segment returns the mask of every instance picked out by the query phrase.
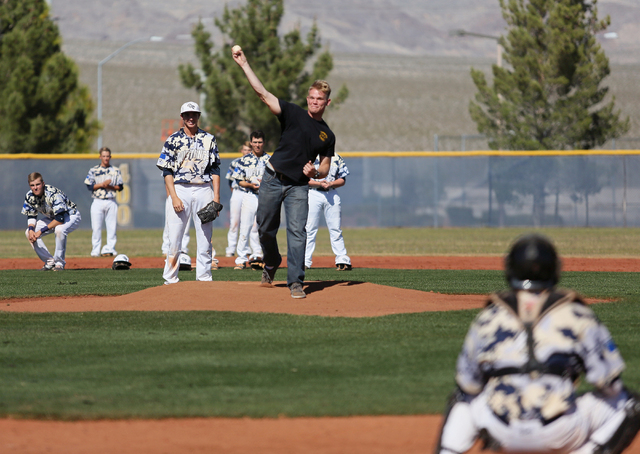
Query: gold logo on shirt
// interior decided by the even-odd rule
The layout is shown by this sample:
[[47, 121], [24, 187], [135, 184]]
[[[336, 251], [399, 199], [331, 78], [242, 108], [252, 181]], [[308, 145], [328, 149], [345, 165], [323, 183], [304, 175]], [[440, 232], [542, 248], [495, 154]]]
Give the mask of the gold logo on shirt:
[[328, 137], [328, 135], [323, 131], [322, 130], [319, 136], [320, 140], [324, 142]]

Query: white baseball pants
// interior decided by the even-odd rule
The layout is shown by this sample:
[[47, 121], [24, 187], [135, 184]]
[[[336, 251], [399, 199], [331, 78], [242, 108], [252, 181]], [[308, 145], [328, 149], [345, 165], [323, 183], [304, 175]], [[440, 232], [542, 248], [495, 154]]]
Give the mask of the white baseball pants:
[[250, 192], [243, 192], [237, 250], [237, 257], [235, 261], [236, 264], [242, 264], [249, 259], [263, 258], [263, 252], [260, 244], [256, 219], [256, 215], [258, 206], [258, 195]]
[[178, 274], [179, 266], [180, 246], [190, 219], [193, 219], [196, 235], [197, 248], [196, 261], [196, 281], [212, 281], [211, 269], [213, 248], [211, 243], [212, 233], [212, 222], [203, 225], [196, 213], [207, 205], [213, 198], [213, 190], [210, 183], [200, 184], [185, 184], [175, 183], [176, 193], [184, 205], [184, 210], [178, 213], [172, 207], [165, 213], [169, 230], [170, 247], [165, 262], [163, 276], [166, 285], [179, 282]]
[[238, 231], [240, 222], [240, 218], [243, 195], [243, 191], [234, 188], [231, 195], [229, 205], [229, 229], [227, 237], [228, 245], [225, 251], [226, 255], [230, 256], [235, 253], [238, 240]]
[[592, 454], [596, 446], [594, 443], [603, 444], [609, 440], [625, 418], [624, 404], [627, 398], [624, 392], [617, 396], [609, 399], [600, 398], [589, 392], [576, 399], [576, 410], [561, 417], [545, 426], [538, 420], [513, 422], [508, 425], [495, 416], [486, 402], [486, 397], [482, 393], [470, 403], [457, 402], [451, 411], [443, 429], [440, 454], [463, 453], [471, 448], [479, 431], [484, 428], [500, 443], [504, 452], [560, 452], [578, 454]]
[[[81, 221], [81, 216], [78, 210], [76, 214], [70, 215], [67, 212], [64, 216], [64, 223], [46, 232], [34, 243], [30, 243], [37, 255], [45, 264], [52, 265], [56, 265], [64, 267], [66, 263], [65, 259], [67, 238], [68, 234], [77, 229]], [[55, 251], [52, 257], [42, 238], [54, 232], [56, 237], [55, 242]], [[36, 221], [35, 230], [40, 230], [51, 222], [51, 218], [45, 217]], [[25, 232], [28, 240], [28, 228]]]
[[320, 216], [323, 212], [330, 235], [330, 239], [332, 250], [336, 257], [335, 264], [342, 263], [351, 265], [350, 257], [348, 256], [341, 230], [341, 201], [337, 191], [333, 189], [328, 191], [322, 191], [311, 189], [309, 191], [309, 210], [306, 227], [307, 235], [305, 258], [305, 267], [310, 268], [312, 264], [312, 257], [316, 244], [316, 238], [320, 221]]
[[[109, 253], [116, 255], [115, 247], [117, 239], [116, 233], [117, 223], [117, 216], [118, 206], [114, 198], [110, 199], [93, 199], [91, 207], [92, 243], [92, 247], [91, 256], [97, 256]], [[106, 244], [101, 250], [102, 238], [102, 227], [103, 221], [106, 227], [107, 236], [106, 240]]]
[[[173, 209], [170, 197], [167, 197], [165, 207], [165, 223], [163, 233], [163, 241], [161, 249], [164, 255], [168, 255], [170, 241], [169, 234], [168, 221], [167, 210], [175, 211]], [[181, 244], [181, 252], [188, 253], [188, 246], [190, 239], [189, 228], [190, 230], [190, 219], [189, 223], [185, 229]]]

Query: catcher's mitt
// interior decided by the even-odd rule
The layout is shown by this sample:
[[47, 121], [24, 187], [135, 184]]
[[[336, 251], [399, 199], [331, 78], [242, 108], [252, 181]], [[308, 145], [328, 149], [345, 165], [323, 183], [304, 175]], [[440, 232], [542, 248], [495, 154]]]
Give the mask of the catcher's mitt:
[[218, 217], [219, 213], [223, 208], [224, 206], [214, 201], [212, 201], [203, 208], [197, 212], [197, 214], [203, 225], [214, 220]]

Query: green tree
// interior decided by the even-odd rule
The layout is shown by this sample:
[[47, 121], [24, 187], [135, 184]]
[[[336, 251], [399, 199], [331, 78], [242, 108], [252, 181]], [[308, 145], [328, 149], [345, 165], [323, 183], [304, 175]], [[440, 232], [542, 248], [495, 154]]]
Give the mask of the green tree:
[[78, 70], [74, 62], [61, 52], [61, 39], [57, 25], [50, 19], [48, 8], [44, 0], [0, 0], [0, 153], [71, 153], [88, 152], [98, 132], [99, 122], [90, 118], [93, 106], [88, 89], [78, 84]]
[[[283, 0], [249, 0], [246, 4], [231, 10], [226, 5], [222, 17], [215, 19], [215, 24], [225, 38], [225, 43], [219, 51], [214, 53], [214, 43], [201, 22], [197, 24], [192, 33], [195, 40], [195, 52], [200, 62], [200, 71], [190, 64], [181, 65], [179, 69], [183, 85], [205, 95], [206, 99], [203, 108], [207, 115], [202, 124], [208, 125], [216, 136], [222, 151], [235, 151], [240, 144], [248, 139], [248, 134], [253, 130], [262, 130], [266, 134], [268, 147], [272, 148], [280, 137], [280, 127], [276, 118], [254, 93], [242, 71], [231, 57], [231, 48], [235, 43], [241, 46], [254, 71], [268, 90], [279, 98], [306, 107], [307, 89], [315, 79], [326, 79], [333, 67], [333, 58], [327, 50], [316, 56], [322, 45], [315, 23], [303, 41], [299, 28], [293, 29], [282, 37], [278, 36], [278, 28], [284, 12]], [[348, 89], [343, 85], [337, 94], [332, 94], [332, 106], [339, 105], [348, 95]]]
[[[470, 104], [470, 113], [480, 132], [488, 135], [492, 149], [515, 150], [543, 150], [588, 149], [603, 145], [607, 140], [621, 136], [629, 129], [629, 120], [620, 118], [620, 112], [615, 110], [615, 98], [607, 99], [608, 88], [601, 84], [610, 71], [608, 60], [596, 39], [596, 33], [604, 31], [610, 23], [609, 16], [600, 21], [597, 16], [597, 0], [500, 0], [500, 5], [507, 24], [507, 34], [499, 39], [504, 51], [505, 68], [493, 65], [493, 86], [489, 85], [482, 71], [472, 69], [471, 74], [478, 91], [475, 98]], [[532, 159], [526, 171], [517, 177], [512, 190], [524, 195], [532, 195], [534, 200], [534, 223], [541, 225], [544, 213], [545, 185], [554, 174], [555, 159]]]

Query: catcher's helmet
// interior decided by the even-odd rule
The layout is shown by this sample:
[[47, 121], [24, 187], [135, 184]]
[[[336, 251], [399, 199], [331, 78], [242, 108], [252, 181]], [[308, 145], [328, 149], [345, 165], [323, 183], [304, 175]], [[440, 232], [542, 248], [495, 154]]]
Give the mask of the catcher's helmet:
[[542, 235], [530, 234], [521, 237], [514, 242], [505, 260], [505, 271], [506, 279], [512, 289], [538, 291], [554, 287], [559, 282], [560, 268], [560, 262], [555, 249], [551, 241]]
[[112, 269], [115, 270], [129, 270], [131, 266], [131, 264], [128, 257], [127, 256], [123, 254], [118, 254], [114, 259], [112, 265]]

